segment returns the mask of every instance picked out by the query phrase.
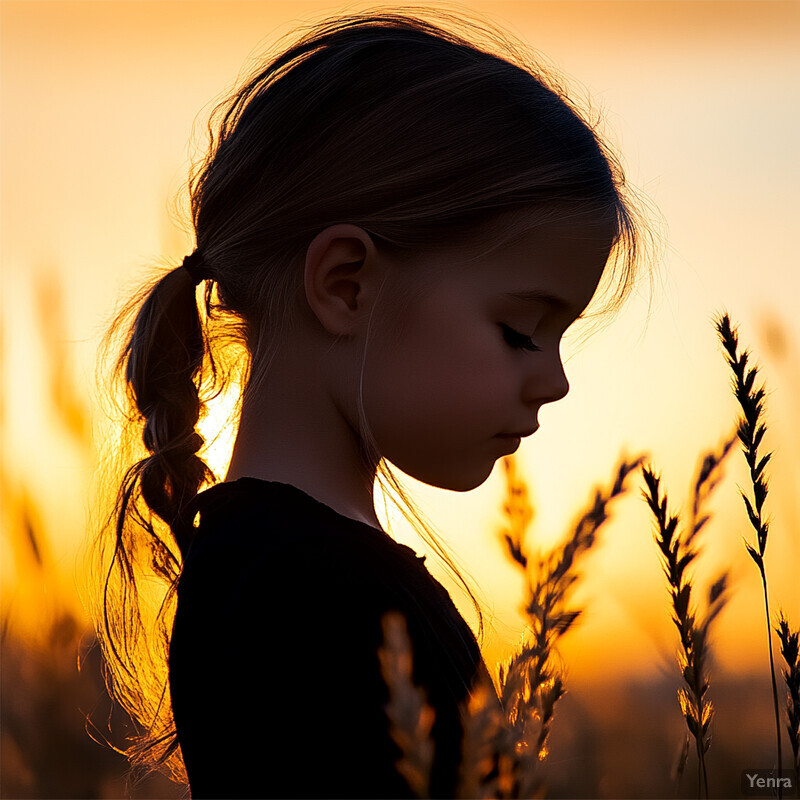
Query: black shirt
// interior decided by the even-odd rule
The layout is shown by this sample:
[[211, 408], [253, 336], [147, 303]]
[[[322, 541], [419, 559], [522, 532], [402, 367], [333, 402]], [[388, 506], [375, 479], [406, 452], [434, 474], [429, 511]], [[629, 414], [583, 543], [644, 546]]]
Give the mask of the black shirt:
[[415, 796], [394, 763], [402, 753], [390, 735], [384, 704], [390, 699], [376, 651], [383, 639], [381, 615], [390, 608], [404, 612], [413, 653], [413, 681], [424, 690], [435, 713], [430, 797], [454, 797], [461, 752], [462, 725], [457, 704], [466, 697], [479, 671], [486, 670], [474, 635], [442, 585], [431, 576], [420, 557], [381, 530], [342, 515], [293, 486], [249, 477], [209, 488], [196, 498], [201, 520], [186, 557], [177, 590], [178, 601], [169, 654], [170, 691], [177, 732], [193, 798], [402, 798]]

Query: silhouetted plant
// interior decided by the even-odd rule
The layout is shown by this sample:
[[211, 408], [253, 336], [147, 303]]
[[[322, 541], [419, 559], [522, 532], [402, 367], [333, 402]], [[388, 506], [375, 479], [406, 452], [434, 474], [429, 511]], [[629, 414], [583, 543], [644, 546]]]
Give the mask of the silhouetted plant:
[[434, 743], [430, 735], [436, 712], [427, 702], [424, 690], [415, 686], [412, 679], [413, 653], [404, 615], [396, 610], [384, 614], [382, 618], [383, 642], [378, 651], [380, 665], [383, 677], [389, 689], [389, 700], [386, 709], [390, 724], [390, 733], [403, 754], [397, 765], [398, 770], [405, 778], [417, 797], [428, 797], [434, 750]]
[[737, 440], [737, 435], [735, 434], [721, 445], [719, 452], [710, 452], [705, 455], [701, 462], [697, 471], [697, 476], [692, 488], [692, 509], [691, 522], [685, 543], [690, 546], [697, 535], [710, 519], [710, 514], [705, 511], [705, 505], [721, 479], [721, 468], [724, 460]]
[[533, 516], [526, 485], [517, 475], [515, 460], [504, 459], [507, 493], [504, 509], [508, 522], [501, 535], [509, 556], [526, 574], [528, 599], [524, 610], [531, 626], [532, 638], [506, 663], [499, 666], [501, 700], [515, 743], [509, 754], [516, 777], [513, 797], [527, 797], [538, 788], [534, 767], [547, 756], [549, 735], [556, 703], [565, 693], [563, 676], [555, 661], [557, 642], [574, 624], [583, 610], [569, 607], [569, 592], [579, 577], [577, 562], [595, 545], [598, 528], [608, 519], [607, 505], [625, 491], [625, 479], [643, 461], [640, 457], [631, 461], [622, 459], [616, 469], [612, 486], [604, 492], [597, 488], [589, 507], [578, 519], [566, 541], [550, 552], [532, 559], [527, 555], [524, 541], [526, 530]]
[[779, 622], [775, 629], [781, 643], [781, 652], [787, 666], [783, 673], [787, 689], [787, 723], [786, 727], [792, 749], [795, 787], [800, 786], [800, 630], [791, 630], [788, 622], [781, 610]]
[[[738, 435], [749, 469], [753, 493], [752, 503], [745, 491], [740, 491], [750, 522], [756, 533], [756, 548], [745, 540], [745, 547], [759, 570], [763, 590], [776, 730], [778, 771], [782, 764], [782, 755], [779, 705], [773, 652], [767, 580], [764, 559], [770, 523], [763, 516], [763, 508], [768, 492], [768, 480], [765, 473], [765, 468], [772, 454], [760, 455], [759, 448], [767, 427], [762, 421], [765, 391], [764, 386], [754, 387], [759, 370], [755, 367], [747, 368], [749, 354], [746, 350], [739, 354], [739, 339], [728, 315], [724, 314], [718, 320], [716, 325], [720, 340], [727, 354], [727, 360], [734, 376], [732, 384], [733, 391], [742, 411], [738, 426]], [[778, 785], [778, 798], [783, 794]]]
[[[506, 498], [503, 506], [508, 525], [500, 534], [510, 557], [525, 573], [529, 598], [525, 610], [534, 635], [509, 661], [499, 665], [499, 699], [489, 674], [478, 674], [471, 693], [462, 707], [464, 735], [457, 797], [461, 799], [524, 798], [542, 795], [538, 766], [548, 755], [547, 743], [556, 703], [565, 694], [563, 676], [555, 661], [557, 641], [571, 628], [582, 611], [568, 606], [569, 591], [578, 579], [577, 561], [595, 545], [598, 530], [608, 517], [607, 505], [626, 490], [625, 479], [643, 460], [620, 460], [612, 486], [605, 491], [597, 488], [590, 506], [579, 518], [566, 542], [531, 561], [524, 545], [525, 534], [533, 514], [526, 483], [517, 473], [516, 460], [510, 457], [503, 460], [506, 477]], [[390, 700], [386, 707], [392, 734], [403, 754], [397, 765], [418, 797], [426, 797], [430, 767], [432, 713], [419, 689], [412, 682], [412, 649], [402, 620], [387, 614], [383, 621], [385, 642], [379, 652], [384, 679], [389, 687]]]
[[[679, 516], [669, 514], [666, 494], [661, 498], [660, 479], [648, 466], [643, 469], [646, 490], [643, 495], [655, 518], [657, 529], [655, 538], [662, 555], [662, 564], [670, 589], [673, 611], [673, 619], [680, 636], [679, 666], [685, 685], [678, 692], [680, 707], [690, 734], [693, 738], [698, 759], [698, 792], [708, 798], [708, 780], [705, 756], [711, 744], [710, 727], [714, 711], [712, 702], [706, 698], [709, 685], [707, 662], [709, 653], [708, 636], [711, 624], [726, 604], [727, 573], [723, 573], [709, 588], [707, 612], [699, 621], [691, 602], [692, 582], [686, 570], [698, 555], [698, 549], [693, 544], [697, 534], [708, 518], [699, 516], [702, 495], [699, 490], [718, 470], [721, 459], [713, 454], [708, 454], [699, 473], [701, 478], [695, 485], [695, 503], [693, 507], [693, 523], [683, 537], [678, 531]], [[721, 452], [726, 453], [730, 445]]]

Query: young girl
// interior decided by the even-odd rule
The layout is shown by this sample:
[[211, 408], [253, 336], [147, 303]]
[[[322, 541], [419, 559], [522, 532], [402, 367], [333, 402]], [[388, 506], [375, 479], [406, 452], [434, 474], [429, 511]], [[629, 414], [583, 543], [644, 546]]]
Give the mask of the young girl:
[[[330, 19], [314, 26], [239, 89], [225, 107], [210, 153], [190, 183], [196, 249], [145, 291], [119, 360], [132, 406], [131, 423], [147, 449], [120, 481], [114, 515], [113, 553], [99, 626], [116, 696], [147, 729], [127, 752], [133, 764], [159, 763], [188, 778], [192, 797], [411, 797], [384, 707], [388, 697], [377, 654], [385, 611], [404, 613], [414, 658], [413, 678], [435, 711], [431, 797], [455, 797], [463, 728], [459, 709], [484, 666], [476, 638], [445, 591], [414, 552], [383, 531], [372, 504], [376, 479], [404, 495], [386, 462], [427, 484], [461, 492], [481, 486], [499, 460], [537, 430], [540, 406], [561, 399], [569, 389], [559, 354], [559, 339], [590, 302], [608, 263], [615, 263], [610, 292], [616, 305], [632, 285], [638, 230], [619, 167], [593, 129], [561, 92], [511, 47], [475, 44], [480, 31], [443, 15], [447, 25], [388, 11]], [[247, 351], [249, 368], [235, 448], [225, 480], [217, 483], [198, 453], [204, 442], [195, 430], [220, 344], [207, 320], [229, 320]], [[153, 636], [139, 615], [136, 572], [146, 562], [176, 590], [177, 604]], [[146, 704], [168, 658], [168, 683], [157, 709]], [[417, 518], [431, 545], [458, 574], [443, 548]], [[206, 321], [200, 321], [195, 289], [204, 284]]]

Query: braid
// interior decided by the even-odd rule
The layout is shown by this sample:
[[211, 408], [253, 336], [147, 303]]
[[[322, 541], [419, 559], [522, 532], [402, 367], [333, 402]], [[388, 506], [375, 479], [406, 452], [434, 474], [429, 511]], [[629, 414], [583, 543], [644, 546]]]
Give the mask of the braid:
[[[220, 376], [210, 344], [212, 338], [201, 319], [196, 296], [197, 276], [204, 280], [208, 271], [196, 251], [188, 264], [168, 272], [135, 295], [116, 318], [105, 336], [104, 347], [117, 347], [117, 334], [124, 335], [115, 361], [112, 381], [121, 380], [127, 397], [121, 443], [122, 465], [131, 464], [122, 474], [113, 473], [117, 490], [112, 513], [98, 532], [95, 557], [91, 565], [94, 581], [100, 589], [97, 630], [107, 669], [105, 680], [110, 696], [131, 714], [143, 732], [133, 737], [124, 751], [131, 762], [131, 776], [164, 769], [174, 781], [187, 782], [172, 717], [166, 668], [178, 576], [194, 535], [194, 501], [204, 481], [213, 482], [216, 476], [197, 454], [205, 442], [195, 429], [204, 407], [200, 392], [209, 388], [204, 379], [210, 377], [212, 388]], [[142, 594], [151, 595], [153, 575], [166, 589], [156, 610]], [[147, 452], [133, 457], [128, 447], [139, 437]], [[211, 282], [206, 285], [206, 309], [209, 313]], [[156, 517], [169, 527], [166, 532]]]
[[125, 377], [134, 403], [144, 423], [142, 439], [150, 455], [136, 464], [133, 479], [139, 478], [142, 498], [150, 509], [168, 524], [182, 553], [186, 551], [190, 540], [193, 520], [188, 515], [189, 505], [206, 479], [212, 477], [209, 468], [196, 454], [205, 441], [194, 429], [200, 417], [201, 405], [196, 380], [202, 369], [205, 350], [205, 341], [195, 295], [195, 282], [188, 270], [181, 268], [168, 273], [155, 285], [136, 316], [130, 338], [122, 357], [125, 364]]

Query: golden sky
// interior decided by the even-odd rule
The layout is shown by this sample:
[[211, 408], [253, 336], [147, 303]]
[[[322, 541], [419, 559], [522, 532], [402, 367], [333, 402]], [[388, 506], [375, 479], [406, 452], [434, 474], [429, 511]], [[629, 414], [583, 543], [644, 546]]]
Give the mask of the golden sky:
[[[756, 351], [770, 388], [768, 448], [775, 450], [770, 508], [774, 518], [767, 559], [774, 601], [799, 620], [800, 603], [795, 571], [800, 558], [800, 432], [796, 399], [800, 386], [800, 281], [795, 237], [800, 208], [800, 159], [796, 153], [800, 110], [800, 3], [784, 2], [479, 2], [430, 5], [483, 13], [540, 51], [604, 117], [604, 130], [621, 153], [628, 177], [660, 211], [664, 244], [651, 297], [646, 283], [619, 317], [572, 353], [566, 365], [572, 388], [567, 399], [543, 410], [540, 430], [519, 453], [538, 510], [534, 529], [543, 547], [560, 537], [597, 482], [606, 483], [620, 452], [649, 452], [676, 502], [685, 500], [698, 455], [727, 435], [736, 412], [712, 323], [713, 315], [726, 308], [741, 325], [742, 340]], [[57, 430], [48, 411], [33, 290], [38, 276], [61, 282], [65, 295], [64, 339], [80, 387], [89, 387], [98, 338], [113, 307], [153, 264], [176, 264], [192, 247], [191, 237], [169, 217], [170, 204], [186, 177], [193, 142], [202, 145], [204, 116], [255, 56], [300, 22], [373, 4], [294, 2], [35, 2], [0, 2], [2, 174], [0, 178], [3, 346], [3, 469], [35, 494], [58, 536], [51, 546], [71, 592], [76, 549], [85, 520], [85, 484], [92, 471]], [[588, 606], [585, 622], [563, 648], [572, 672], [600, 677], [623, 669], [642, 670], [668, 664], [675, 644], [651, 524], [637, 487], [609, 523], [577, 597]], [[489, 646], [494, 657], [516, 641], [523, 627], [514, 609], [522, 601], [522, 585], [494, 540], [504, 482], [499, 464], [489, 481], [469, 495], [410, 484], [425, 511], [459, 555], [497, 619]], [[727, 669], [751, 669], [763, 644], [756, 571], [740, 542], [750, 534], [736, 488], [746, 480], [737, 452], [718, 498], [716, 524], [709, 530], [701, 577], [727, 562], [733, 566], [734, 596], [718, 628], [720, 658]], [[6, 556], [2, 574], [6, 589], [18, 578]], [[425, 552], [412, 533], [399, 526], [396, 537]], [[454, 587], [452, 597], [470, 620], [470, 605]], [[769, 346], [781, 331], [785, 347]]]

